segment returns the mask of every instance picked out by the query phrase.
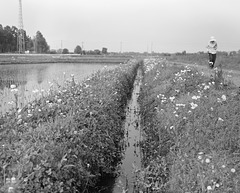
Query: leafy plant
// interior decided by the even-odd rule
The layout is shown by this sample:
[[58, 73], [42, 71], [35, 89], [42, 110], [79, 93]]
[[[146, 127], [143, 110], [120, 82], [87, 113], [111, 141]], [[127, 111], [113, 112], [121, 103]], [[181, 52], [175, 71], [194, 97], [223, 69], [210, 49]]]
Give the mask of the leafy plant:
[[240, 162], [239, 149], [239, 124], [240, 116], [239, 93], [237, 88], [229, 82], [224, 81], [220, 68], [216, 73], [215, 77], [211, 79], [194, 69], [187, 66], [183, 67], [175, 65], [169, 65], [163, 61], [155, 59], [149, 59], [144, 62], [145, 77], [139, 99], [142, 120], [141, 125], [144, 137], [141, 146], [143, 154], [143, 168], [138, 171], [138, 181], [135, 183], [138, 188], [138, 192], [232, 192], [238, 192], [239, 188], [239, 166]]
[[[116, 169], [122, 158], [123, 142], [124, 132], [122, 127], [125, 116], [125, 108], [128, 100], [131, 95], [134, 80], [140, 63], [136, 60], [133, 60], [114, 69], [96, 73], [80, 84], [77, 84], [72, 81], [66, 83], [65, 87], [60, 87], [56, 92], [52, 91], [50, 95], [34, 101], [22, 109], [5, 115], [2, 119], [1, 132], [1, 149], [0, 153], [1, 159], [0, 175], [1, 191], [4, 192], [11, 187], [18, 192], [86, 192], [91, 188], [92, 192], [97, 191], [96, 185], [99, 179], [107, 175], [117, 175]], [[6, 179], [16, 178], [15, 184], [7, 184]]]

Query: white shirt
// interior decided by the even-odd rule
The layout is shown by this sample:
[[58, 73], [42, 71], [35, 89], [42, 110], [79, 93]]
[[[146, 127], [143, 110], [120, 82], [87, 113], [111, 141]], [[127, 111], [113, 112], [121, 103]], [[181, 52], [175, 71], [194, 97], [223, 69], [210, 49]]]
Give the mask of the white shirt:
[[208, 52], [212, 54], [216, 54], [217, 50], [217, 42], [213, 40], [210, 40], [207, 46], [207, 48]]

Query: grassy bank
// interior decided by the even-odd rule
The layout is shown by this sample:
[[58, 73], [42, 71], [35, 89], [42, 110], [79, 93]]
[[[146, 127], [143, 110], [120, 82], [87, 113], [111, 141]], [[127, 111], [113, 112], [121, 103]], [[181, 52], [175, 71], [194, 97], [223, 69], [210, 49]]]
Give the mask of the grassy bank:
[[[196, 64], [206, 66], [208, 65], [208, 54], [206, 53], [202, 54], [194, 53], [195, 54], [179, 55], [173, 55], [169, 57], [167, 57], [168, 60], [174, 62], [182, 62], [190, 64]], [[236, 70], [240, 71], [240, 54], [232, 55], [228, 55], [224, 53], [217, 53], [217, 57], [215, 66], [219, 66], [221, 64], [224, 69], [235, 70]]]
[[137, 171], [138, 175], [137, 187], [139, 192], [143, 192], [194, 193], [212, 192], [217, 193], [227, 192], [236, 193], [240, 191], [240, 132], [239, 128], [240, 122], [240, 94], [238, 89], [233, 85], [229, 83], [224, 84], [220, 74], [212, 79], [206, 77], [194, 69], [174, 65], [168, 66], [163, 61], [157, 60], [145, 60], [144, 69], [144, 78], [139, 99], [141, 118], [141, 127], [143, 131], [143, 139], [141, 146], [143, 153], [142, 164], [143, 162], [143, 169]]
[[135, 60], [131, 60], [126, 64], [121, 65], [113, 70], [106, 70], [95, 74], [79, 85], [73, 82], [69, 82], [65, 87], [60, 87], [58, 91], [54, 91], [48, 96], [35, 101], [29, 104], [24, 108], [15, 112], [6, 115], [0, 119], [1, 125], [1, 143], [0, 186], [2, 187], [0, 192], [5, 192], [9, 187], [13, 187], [16, 192], [72, 192], [87, 192], [88, 188], [92, 188], [91, 192], [95, 192], [94, 188], [100, 178], [106, 175], [115, 175], [115, 169], [121, 160], [123, 147], [122, 140], [124, 136], [124, 131], [122, 125], [125, 118], [125, 108], [131, 93], [139, 62]]
[[25, 54], [0, 54], [0, 65], [9, 64], [26, 64], [47, 63], [104, 63], [108, 64], [109, 63], [113, 64], [114, 63], [116, 64], [123, 63], [127, 62], [130, 58], [129, 56], [119, 55], [109, 55], [103, 56], [105, 55], [95, 56], [80, 55], [74, 54]]

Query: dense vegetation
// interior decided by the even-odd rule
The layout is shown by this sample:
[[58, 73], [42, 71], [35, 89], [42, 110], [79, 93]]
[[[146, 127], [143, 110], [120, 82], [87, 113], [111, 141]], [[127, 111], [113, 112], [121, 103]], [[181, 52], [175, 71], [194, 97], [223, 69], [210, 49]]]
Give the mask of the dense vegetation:
[[[18, 28], [14, 26], [10, 27], [11, 26], [7, 26], [3, 27], [0, 23], [0, 53], [14, 53], [18, 51], [17, 45], [18, 35]], [[26, 31], [24, 31], [25, 49], [29, 51], [34, 51], [37, 53], [47, 53], [49, 50], [50, 49], [45, 39], [40, 31], [38, 31], [36, 32], [36, 36], [33, 38], [29, 37], [26, 33]]]
[[[114, 69], [96, 73], [80, 84], [75, 84], [74, 79], [63, 87], [56, 91], [51, 91], [50, 95], [28, 104], [25, 108], [14, 111], [0, 118], [1, 123], [0, 132], [1, 132], [0, 161], [0, 192], [4, 192], [11, 187], [18, 192], [49, 192], [53, 193], [66, 192], [84, 192], [92, 187], [91, 192], [95, 192], [94, 188], [100, 178], [106, 175], [115, 175], [116, 167], [120, 162], [122, 157], [124, 131], [122, 126], [125, 118], [125, 108], [132, 91], [133, 85], [139, 64], [135, 59]], [[18, 92], [13, 86], [13, 92]]]
[[240, 122], [240, 96], [239, 89], [230, 83], [223, 80], [222, 74], [221, 70], [216, 71], [213, 78], [208, 78], [203, 74], [189, 67], [178, 66], [169, 64], [165, 61], [151, 60], [145, 60], [144, 74], [144, 79], [139, 99], [141, 115], [141, 126], [143, 133], [143, 140], [141, 144], [143, 155], [142, 161], [143, 165], [142, 169], [136, 171], [138, 174], [138, 181], [135, 183], [138, 188], [138, 192], [189, 193], [203, 193], [207, 192], [220, 193], [237, 193], [240, 189], [240, 132], [239, 128]]
[[[237, 52], [218, 52], [215, 66], [219, 66], [220, 65], [225, 69], [240, 70], [240, 50], [237, 54]], [[196, 53], [181, 55], [173, 54], [169, 56], [167, 56], [167, 58], [169, 61], [178, 62], [182, 62], [190, 64], [196, 64], [205, 66], [208, 65], [208, 55], [207, 53], [199, 52], [201, 53]]]

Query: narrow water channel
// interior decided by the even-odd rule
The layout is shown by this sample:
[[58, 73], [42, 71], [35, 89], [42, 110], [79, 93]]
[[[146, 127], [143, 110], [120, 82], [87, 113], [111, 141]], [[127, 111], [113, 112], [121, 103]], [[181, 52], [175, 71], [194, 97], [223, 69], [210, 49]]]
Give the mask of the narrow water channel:
[[141, 139], [140, 123], [139, 110], [138, 97], [139, 95], [142, 78], [141, 70], [138, 70], [138, 75], [137, 73], [136, 79], [134, 83], [134, 87], [131, 100], [129, 102], [126, 112], [125, 133], [125, 154], [120, 170], [120, 175], [115, 181], [114, 190], [113, 188], [113, 193], [133, 193], [134, 189], [134, 184], [136, 176], [135, 176], [134, 172], [136, 169], [141, 167], [141, 154], [140, 150], [139, 143]]

